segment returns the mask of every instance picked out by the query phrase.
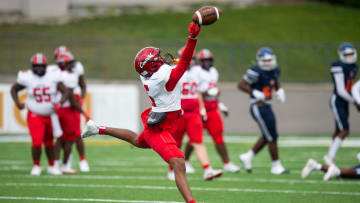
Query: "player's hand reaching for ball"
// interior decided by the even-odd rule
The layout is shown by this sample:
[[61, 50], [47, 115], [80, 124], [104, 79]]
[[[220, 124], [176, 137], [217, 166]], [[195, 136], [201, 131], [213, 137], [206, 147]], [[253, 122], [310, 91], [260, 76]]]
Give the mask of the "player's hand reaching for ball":
[[192, 23], [189, 24], [188, 28], [189, 34], [189, 38], [193, 39], [197, 39], [196, 38], [200, 32], [200, 25], [196, 24], [192, 22]]

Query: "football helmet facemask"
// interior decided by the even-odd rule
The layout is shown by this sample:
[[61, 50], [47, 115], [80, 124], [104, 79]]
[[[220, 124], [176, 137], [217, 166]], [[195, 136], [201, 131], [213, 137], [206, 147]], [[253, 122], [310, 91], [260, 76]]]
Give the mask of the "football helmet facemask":
[[272, 50], [270, 48], [266, 47], [262, 47], [257, 51], [256, 58], [258, 66], [262, 69], [266, 71], [274, 70], [277, 65], [276, 57]]
[[357, 52], [355, 48], [351, 43], [345, 42], [340, 45], [338, 49], [338, 53], [339, 55], [340, 61], [346, 64], [352, 64], [356, 63], [357, 59]]
[[73, 55], [69, 52], [63, 52], [58, 55], [56, 59], [56, 62], [62, 71], [63, 70], [71, 71], [73, 67], [75, 59], [74, 59]]
[[31, 65], [31, 69], [33, 73], [41, 77], [45, 75], [46, 71], [47, 63], [47, 58], [41, 53], [37, 53], [31, 57], [30, 61]]

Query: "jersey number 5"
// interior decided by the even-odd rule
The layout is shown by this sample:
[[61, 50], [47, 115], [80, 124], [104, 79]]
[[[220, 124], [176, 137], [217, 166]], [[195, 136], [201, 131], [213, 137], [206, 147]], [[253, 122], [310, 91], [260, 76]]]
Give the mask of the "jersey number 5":
[[47, 91], [51, 88], [47, 87], [41, 88], [38, 87], [33, 89], [33, 94], [35, 97], [36, 102], [40, 103], [44, 101], [45, 102], [49, 102], [51, 101], [51, 97], [49, 93]]
[[[152, 106], [156, 107], [156, 105], [155, 101], [152, 97], [148, 95], [152, 103]], [[148, 85], [144, 85], [145, 90], [146, 90], [148, 93], [149, 89]]]

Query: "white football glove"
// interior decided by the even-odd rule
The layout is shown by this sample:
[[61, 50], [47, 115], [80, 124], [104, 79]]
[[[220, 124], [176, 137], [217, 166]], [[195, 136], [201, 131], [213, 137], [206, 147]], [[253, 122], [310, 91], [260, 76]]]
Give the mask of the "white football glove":
[[286, 99], [286, 97], [285, 92], [283, 88], [281, 88], [277, 90], [276, 93], [276, 97], [281, 103], [285, 103]]
[[229, 112], [227, 106], [225, 106], [225, 104], [221, 102], [219, 102], [218, 105], [218, 107], [223, 114], [227, 117], [229, 114]]
[[214, 97], [218, 96], [219, 92], [219, 89], [217, 87], [214, 87], [210, 88], [207, 92], [209, 96], [214, 96]]
[[207, 115], [206, 110], [207, 109], [204, 108], [200, 109], [200, 114], [204, 123], [205, 122], [207, 121]]
[[265, 101], [265, 94], [262, 92], [258, 90], [254, 89], [252, 92], [252, 94], [255, 98], [256, 100], [261, 101]]

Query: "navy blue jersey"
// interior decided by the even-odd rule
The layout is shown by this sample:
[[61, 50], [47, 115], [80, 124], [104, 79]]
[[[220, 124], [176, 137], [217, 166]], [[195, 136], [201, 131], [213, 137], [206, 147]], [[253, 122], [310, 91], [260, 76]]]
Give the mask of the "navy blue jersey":
[[340, 61], [335, 61], [331, 66], [331, 70], [330, 68], [333, 84], [334, 84], [334, 88], [333, 92], [336, 96], [340, 96], [338, 94], [337, 87], [335, 82], [334, 75], [338, 73], [343, 73], [344, 77], [344, 83], [345, 89], [350, 95], [351, 93], [351, 89], [358, 70], [358, 66], [355, 64], [345, 64]]
[[[278, 83], [278, 78], [280, 74], [280, 68], [278, 67], [270, 71], [267, 71], [263, 70], [258, 66], [253, 66], [247, 70], [247, 72], [244, 76], [244, 78], [248, 83], [252, 89], [255, 89], [260, 91], [264, 93], [267, 101], [270, 101], [272, 97], [272, 92], [277, 85]], [[251, 98], [255, 98], [252, 96], [251, 94]]]

